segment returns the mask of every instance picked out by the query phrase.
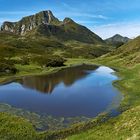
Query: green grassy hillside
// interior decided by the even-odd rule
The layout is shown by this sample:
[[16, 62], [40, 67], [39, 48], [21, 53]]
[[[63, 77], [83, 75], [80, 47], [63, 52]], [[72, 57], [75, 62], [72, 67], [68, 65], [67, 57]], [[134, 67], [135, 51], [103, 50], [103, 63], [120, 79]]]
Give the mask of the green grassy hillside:
[[[13, 74], [26, 73], [30, 74], [33, 71], [39, 73], [47, 69], [48, 71], [48, 67], [43, 69], [43, 65], [48, 65], [46, 64], [41, 63], [49, 60], [55, 58], [53, 57], [60, 58], [65, 59], [65, 60], [69, 58], [95, 58], [107, 53], [110, 51], [110, 48], [101, 44], [92, 44], [84, 43], [76, 41], [65, 41], [61, 42], [56, 39], [53, 38], [49, 39], [47, 37], [43, 36], [35, 36], [37, 35], [29, 36], [24, 36], [16, 35], [9, 33], [2, 33], [1, 31], [0, 36], [0, 77], [8, 73]], [[39, 60], [43, 60], [41, 62], [37, 61]]]
[[[77, 41], [65, 41], [61, 42], [53, 38], [49, 39], [44, 36], [33, 36], [23, 37], [18, 35], [14, 35], [10, 33], [0, 33], [0, 50], [1, 48], [6, 53], [0, 52], [4, 57], [4, 55], [9, 54], [10, 56], [10, 51], [8, 51], [8, 48], [11, 48], [11, 50], [16, 51], [15, 56], [20, 55], [18, 56], [22, 56], [22, 54], [26, 55], [33, 54], [45, 54], [45, 53], [53, 55], [54, 54], [62, 55], [62, 56], [70, 58], [75, 57], [80, 57], [90, 58], [88, 57], [94, 58], [106, 53], [109, 52], [110, 48], [103, 44], [92, 44], [84, 43]], [[5, 49], [5, 50], [2, 48], [4, 47]], [[12, 54], [13, 56], [15, 55], [13, 54]], [[3, 46], [7, 46], [5, 47]], [[7, 50], [6, 48], [7, 47]], [[80, 52], [82, 53], [79, 53]]]

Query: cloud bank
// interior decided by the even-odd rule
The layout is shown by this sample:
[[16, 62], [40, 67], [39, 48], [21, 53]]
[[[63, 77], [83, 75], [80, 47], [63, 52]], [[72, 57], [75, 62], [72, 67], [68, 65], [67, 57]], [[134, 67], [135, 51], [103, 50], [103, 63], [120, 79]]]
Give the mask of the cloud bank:
[[134, 22], [130, 23], [122, 23], [108, 24], [99, 26], [91, 27], [92, 31], [99, 35], [100, 36], [104, 39], [108, 38], [116, 34], [120, 34], [124, 36], [126, 36], [130, 38], [134, 38], [140, 35], [140, 22]]

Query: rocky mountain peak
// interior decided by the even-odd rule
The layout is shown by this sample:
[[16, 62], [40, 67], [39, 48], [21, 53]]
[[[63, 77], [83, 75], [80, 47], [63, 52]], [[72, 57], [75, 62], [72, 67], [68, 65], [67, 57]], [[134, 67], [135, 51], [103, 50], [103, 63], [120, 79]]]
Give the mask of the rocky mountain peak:
[[112, 37], [105, 40], [107, 44], [110, 44], [114, 46], [118, 47], [126, 43], [130, 40], [128, 37], [124, 37], [119, 34], [117, 34]]
[[1, 31], [4, 32], [8, 32], [24, 36], [41, 36], [39, 35], [49, 38], [53, 38], [64, 41], [71, 40], [80, 41], [80, 42], [97, 44], [97, 43], [101, 44], [103, 43], [104, 45], [104, 42], [99, 36], [95, 34], [87, 28], [86, 27], [79, 24], [78, 24], [70, 18], [66, 18], [62, 21], [59, 21], [53, 14], [50, 10], [46, 10], [48, 11], [42, 11], [36, 14], [30, 16], [24, 17], [20, 20], [17, 22], [4, 22], [2, 26], [1, 27]]
[[60, 21], [56, 18], [50, 10], [47, 11], [42, 11], [34, 15], [28, 16], [21, 19], [20, 21], [16, 22], [12, 23], [14, 22], [4, 22], [2, 26], [1, 27], [1, 31], [13, 32], [14, 33], [23, 35], [27, 33], [26, 32], [30, 31], [34, 29], [40, 25], [43, 24], [49, 25], [52, 24], [56, 25], [54, 24], [59, 24]]
[[112, 37], [124, 37], [119, 34], [116, 34]]
[[130, 39], [127, 37], [122, 36], [119, 34], [118, 34], [114, 35], [114, 36], [110, 38], [110, 40], [123, 42], [125, 43], [129, 41]]
[[53, 14], [50, 10], [46, 11], [42, 11], [34, 15], [34, 17], [36, 21], [39, 20], [41, 20], [39, 21], [45, 24], [51, 24], [53, 22], [59, 22], [59, 21]]
[[70, 18], [66, 17], [63, 21], [64, 24], [71, 23], [76, 23]]

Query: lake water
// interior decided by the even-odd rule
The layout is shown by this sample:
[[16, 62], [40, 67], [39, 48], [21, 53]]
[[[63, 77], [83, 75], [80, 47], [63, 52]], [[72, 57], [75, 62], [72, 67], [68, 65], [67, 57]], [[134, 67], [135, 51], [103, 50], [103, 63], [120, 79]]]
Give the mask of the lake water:
[[0, 86], [0, 103], [6, 103], [11, 105], [15, 107], [24, 109], [41, 114], [45, 114], [50, 115], [57, 117], [74, 117], [79, 116], [94, 117], [101, 113], [105, 111], [110, 111], [115, 112], [117, 107], [119, 106], [122, 98], [121, 94], [111, 83], [119, 78], [113, 74], [113, 70], [107, 67], [102, 66], [98, 67], [91, 65], [82, 65], [74, 67], [67, 68], [56, 73], [48, 75], [23, 77], [21, 80], [16, 81]]

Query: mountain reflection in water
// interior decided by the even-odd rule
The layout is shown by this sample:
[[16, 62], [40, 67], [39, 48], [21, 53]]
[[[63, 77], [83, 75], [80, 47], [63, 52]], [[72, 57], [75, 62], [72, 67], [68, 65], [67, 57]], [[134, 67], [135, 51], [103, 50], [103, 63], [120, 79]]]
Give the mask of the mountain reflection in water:
[[79, 65], [79, 66], [67, 68], [68, 69], [59, 70], [61, 71], [48, 75], [34, 76], [28, 77], [24, 77], [18, 82], [21, 84], [25, 87], [27, 88], [34, 89], [40, 92], [44, 93], [51, 94], [57, 85], [63, 82], [66, 87], [70, 86], [78, 80], [79, 80], [86, 77], [86, 76], [90, 74], [86, 71], [94, 70], [98, 67], [94, 65]]
[[9, 104], [15, 107], [21, 108], [32, 112], [36, 112], [40, 114], [45, 114], [50, 115], [56, 117], [74, 117], [78, 116], [95, 117], [100, 113], [105, 111], [109, 112], [110, 111], [116, 111], [116, 109], [120, 104], [122, 98], [121, 94], [117, 89], [113, 87], [112, 82], [118, 79], [117, 75], [112, 74], [113, 70], [107, 67], [102, 66], [98, 67], [91, 65], [82, 65], [73, 67], [69, 68], [66, 68], [55, 73], [49, 75], [35, 76], [29, 76], [25, 77], [20, 80], [5, 84], [0, 86], [0, 103], [4, 103]]

